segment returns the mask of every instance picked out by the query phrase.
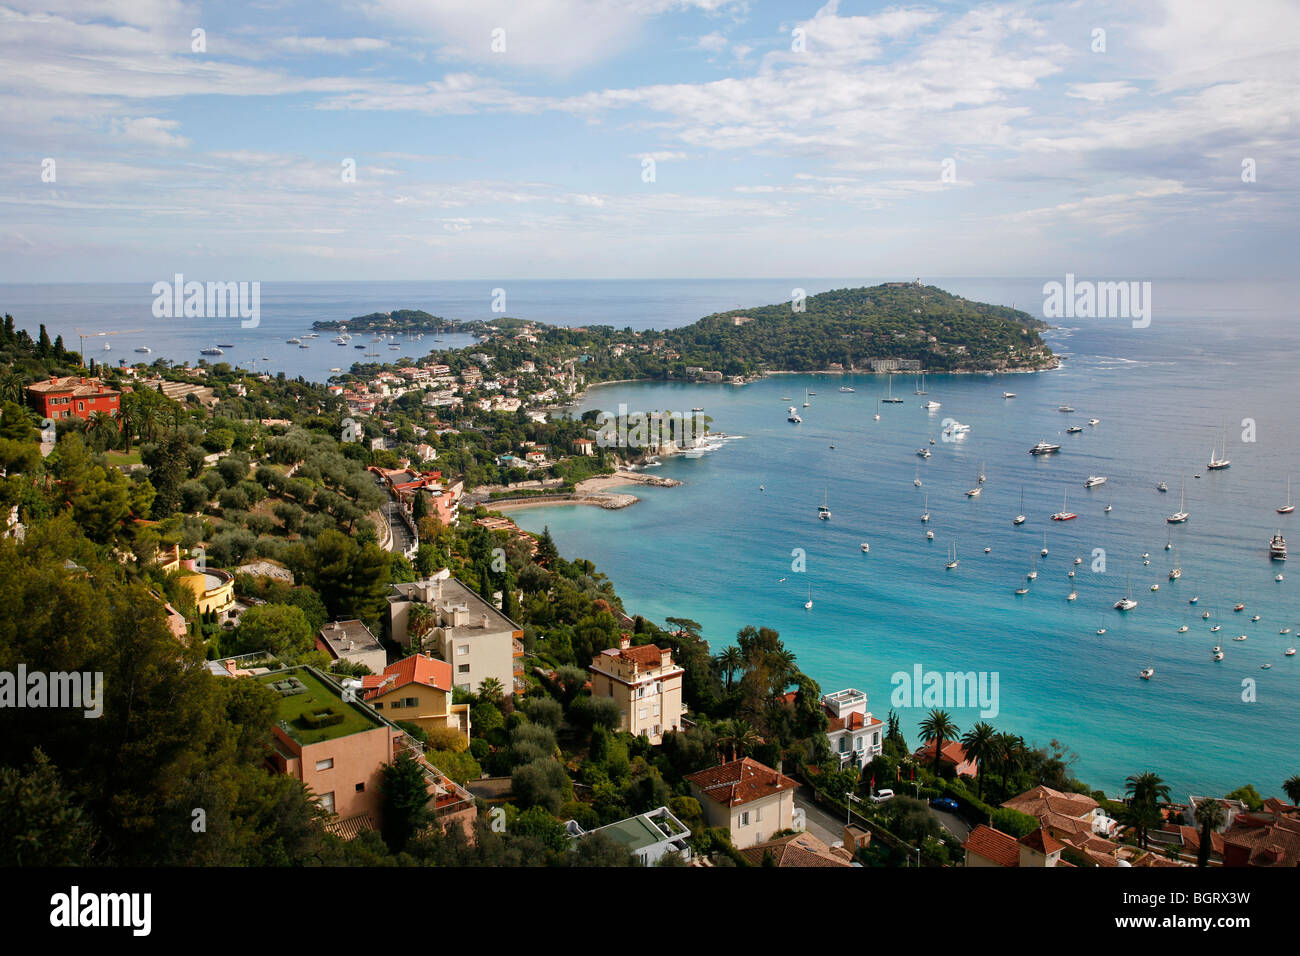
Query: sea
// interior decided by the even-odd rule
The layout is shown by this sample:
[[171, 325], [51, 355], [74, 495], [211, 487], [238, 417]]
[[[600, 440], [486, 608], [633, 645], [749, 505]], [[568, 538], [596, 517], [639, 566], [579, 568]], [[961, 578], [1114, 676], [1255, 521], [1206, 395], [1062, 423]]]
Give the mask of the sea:
[[[1284, 656], [1300, 639], [1300, 572], [1269, 558], [1269, 539], [1279, 530], [1300, 546], [1296, 514], [1278, 515], [1300, 463], [1295, 376], [1300, 350], [1296, 280], [1153, 279], [1150, 323], [1123, 318], [1057, 319], [1044, 337], [1063, 362], [1057, 370], [1027, 374], [926, 375], [923, 396], [913, 375], [774, 375], [744, 386], [642, 382], [596, 386], [572, 410], [681, 411], [698, 406], [729, 439], [701, 458], [669, 458], [649, 473], [683, 482], [678, 488], [630, 487], [640, 501], [621, 511], [566, 505], [514, 511], [511, 516], [528, 531], [549, 528], [563, 555], [590, 558], [612, 581], [631, 614], [694, 618], [716, 654], [746, 625], [772, 627], [824, 691], [859, 688], [877, 717], [894, 708], [911, 742], [929, 706], [903, 691], [901, 675], [976, 673], [998, 692], [990, 707], [945, 705], [962, 732], [981, 719], [1039, 746], [1064, 746], [1079, 780], [1118, 795], [1129, 775], [1155, 771], [1179, 798], [1252, 784], [1267, 796], [1300, 769], [1300, 656]], [[353, 360], [323, 332], [308, 351], [284, 343], [319, 321], [410, 307], [453, 319], [493, 318], [493, 289], [506, 289], [506, 315], [560, 324], [642, 329], [676, 327], [710, 313], [885, 280], [867, 276], [842, 279], [263, 283], [259, 328], [241, 329], [237, 320], [155, 320], [149, 285], [0, 285], [0, 306], [34, 334], [40, 321], [75, 348], [76, 331], [146, 330], [88, 341], [86, 352], [114, 362], [146, 344], [154, 357], [195, 362], [201, 347], [229, 342], [224, 361], [320, 382]], [[1045, 284], [1065, 276], [923, 279], [957, 294], [1042, 315]], [[384, 362], [469, 343], [469, 336], [425, 337], [384, 352]], [[1063, 446], [1055, 456], [1027, 453], [1039, 439]], [[1168, 525], [1185, 486], [1186, 524]], [[953, 419], [971, 427], [958, 441], [943, 433]], [[1215, 451], [1233, 464], [1215, 472], [1204, 467]], [[1111, 606], [1128, 593], [1139, 605], [1127, 613]], [[796, 405], [803, 423], [786, 422], [788, 406]], [[902, 404], [876, 404], [891, 391]], [[1050, 520], [1065, 507], [1075, 520]], [[1107, 483], [1084, 489], [1093, 474]]]

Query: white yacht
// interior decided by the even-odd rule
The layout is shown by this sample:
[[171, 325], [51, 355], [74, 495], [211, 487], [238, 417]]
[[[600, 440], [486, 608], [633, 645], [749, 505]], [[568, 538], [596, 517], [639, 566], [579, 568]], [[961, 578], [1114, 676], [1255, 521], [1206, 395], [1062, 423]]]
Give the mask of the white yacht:
[[1180, 493], [1180, 505], [1177, 512], [1168, 516], [1166, 520], [1170, 524], [1187, 522], [1189, 514], [1185, 508], [1185, 478], [1184, 476]]
[[941, 403], [931, 400], [922, 404], [922, 408], [929, 410], [935, 410], [942, 407]]
[[943, 434], [951, 439], [959, 435], [968, 434], [971, 430], [971, 426], [953, 420], [945, 428]]
[[1207, 469], [1212, 470], [1219, 470], [1224, 469], [1230, 466], [1231, 460], [1226, 457], [1227, 451], [1226, 428], [1225, 426], [1223, 458], [1218, 457], [1217, 443], [1212, 449], [1210, 459], [1207, 465]]
[[1107, 480], [1107, 476], [1098, 476], [1094, 475], [1088, 477], [1084, 484], [1085, 489], [1105, 484]]
[[821, 520], [828, 520], [831, 518], [832, 514], [828, 506], [828, 492], [827, 490], [824, 500], [824, 504], [818, 507], [818, 518]]
[[1040, 441], [1030, 449], [1030, 454], [1035, 455], [1040, 455], [1051, 454], [1059, 452], [1061, 446], [1056, 444], [1052, 444], [1046, 441]]
[[1150, 680], [1154, 674], [1154, 667], [1149, 666], [1139, 671], [1139, 677], [1144, 680]]
[[1131, 597], [1131, 581], [1125, 596], [1113, 604], [1114, 609], [1122, 611], [1128, 611], [1138, 607], [1138, 602]]
[[1010, 399], [1016, 397], [1016, 393], [1012, 392], [1006, 392], [1004, 391], [1002, 395], [1003, 399]]

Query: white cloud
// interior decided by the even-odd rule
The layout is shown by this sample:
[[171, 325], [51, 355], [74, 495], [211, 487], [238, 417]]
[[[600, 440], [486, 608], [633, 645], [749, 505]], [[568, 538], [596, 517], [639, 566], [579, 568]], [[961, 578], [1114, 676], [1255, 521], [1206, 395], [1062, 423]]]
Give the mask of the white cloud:
[[175, 147], [184, 147], [190, 145], [190, 140], [173, 132], [181, 126], [178, 121], [161, 119], [154, 117], [141, 117], [137, 118], [126, 118], [114, 121], [113, 128], [115, 135], [124, 139], [156, 146]]
[[355, 53], [372, 52], [389, 48], [390, 44], [385, 40], [361, 37], [353, 38], [309, 37], [290, 36], [277, 39], [273, 44], [279, 49], [293, 53], [328, 54], [346, 55]]

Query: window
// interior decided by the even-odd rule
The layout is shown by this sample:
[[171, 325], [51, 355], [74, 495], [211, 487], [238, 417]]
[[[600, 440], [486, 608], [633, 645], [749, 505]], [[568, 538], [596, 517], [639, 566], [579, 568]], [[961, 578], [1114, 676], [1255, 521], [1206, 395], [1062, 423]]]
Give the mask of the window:
[[739, 816], [739, 826], [744, 827], [749, 825], [750, 821], [750, 815], [748, 811], [742, 811]]
[[873, 746], [878, 746], [880, 742], [880, 735], [878, 731], [873, 734]]
[[855, 750], [860, 750], [862, 747], [862, 739], [859, 735], [859, 737], [855, 738], [854, 747]]
[[643, 707], [644, 708], [640, 708], [638, 713], [639, 719], [645, 719], [647, 716], [647, 709]]
[[84, 402], [79, 401], [77, 404], [78, 406], [78, 411], [84, 411], [85, 406]]
[[468, 655], [470, 649], [468, 644], [461, 644], [456, 649], [456, 654], [459, 656], [463, 656]]
[[400, 700], [395, 699], [391, 703], [391, 709], [399, 709], [403, 706]]
[[384, 706], [382, 702], [375, 702], [374, 706], [376, 710], [382, 710]]
[[327, 811], [331, 813], [335, 811], [335, 807], [334, 792], [329, 792], [320, 795], [320, 803]]
[[848, 740], [847, 736], [841, 735], [839, 739], [839, 752], [843, 753], [847, 752], [847, 746]]
[[755, 822], [758, 823], [762, 821], [762, 814], [761, 807], [755, 809]]
[[468, 674], [470, 670], [470, 664], [459, 664], [457, 670], [457, 672], [461, 674]]
[[419, 705], [419, 700], [415, 697], [408, 697], [403, 699], [403, 705], [406, 707], [415, 707]]
[[355, 785], [355, 792], [360, 793], [365, 792], [365, 782], [360, 782]]
[[333, 769], [334, 763], [333, 757], [316, 761], [315, 768], [318, 771]]

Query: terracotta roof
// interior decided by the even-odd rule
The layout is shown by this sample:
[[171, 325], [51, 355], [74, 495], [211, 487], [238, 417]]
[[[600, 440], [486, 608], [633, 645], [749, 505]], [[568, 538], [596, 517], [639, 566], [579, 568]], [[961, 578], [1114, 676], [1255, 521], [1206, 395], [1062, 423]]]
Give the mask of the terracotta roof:
[[118, 390], [104, 384], [100, 379], [77, 376], [68, 376], [61, 378], [54, 377], [28, 385], [26, 390], [38, 394], [71, 392], [75, 396], [115, 395], [120, 394]]
[[[1056, 827], [1066, 820], [1073, 819], [1077, 823], [1079, 819], [1099, 807], [1098, 802], [1085, 794], [1065, 793], [1040, 785], [1003, 803], [1002, 808], [1011, 809], [1037, 817], [1044, 822]], [[1043, 818], [1052, 817], [1050, 821]]]
[[450, 692], [452, 685], [452, 671], [449, 663], [416, 654], [387, 666], [381, 675], [367, 675], [361, 679], [365, 698], [369, 700], [405, 686], [414, 683]]
[[1042, 826], [1023, 837], [1018, 841], [1023, 845], [1044, 854], [1048, 854], [1062, 850], [1065, 844], [1055, 839]]
[[771, 852], [777, 867], [796, 868], [840, 868], [852, 866], [850, 854], [842, 848], [831, 848], [811, 833], [806, 832], [786, 836], [755, 845], [740, 851], [747, 861], [755, 866], [762, 866], [766, 853]]
[[728, 807], [734, 807], [784, 791], [792, 791], [799, 786], [798, 782], [775, 771], [756, 761], [746, 757], [688, 775], [684, 778], [700, 788], [704, 795]]
[[1300, 822], [1285, 818], [1280, 818], [1269, 825], [1249, 828], [1235, 826], [1223, 835], [1225, 845], [1245, 849], [1249, 852], [1248, 863], [1252, 866], [1300, 866]]
[[847, 729], [853, 731], [881, 725], [882, 721], [873, 717], [866, 719], [862, 713], [855, 711], [844, 717], [829, 717], [827, 732], [833, 732]]
[[620, 650], [619, 656], [626, 660], [632, 661], [643, 667], [657, 667], [662, 663], [663, 651], [655, 645], [649, 644]]
[[966, 850], [991, 861], [1003, 867], [1019, 867], [1019, 848], [1015, 838], [984, 824], [979, 824], [970, 834], [963, 846]]
[[[951, 740], [945, 740], [942, 751], [942, 759], [955, 765], [959, 765], [968, 761], [964, 748], [959, 741]], [[935, 758], [935, 751], [936, 739], [931, 739], [923, 744], [913, 755], [916, 759], [932, 762]]]

